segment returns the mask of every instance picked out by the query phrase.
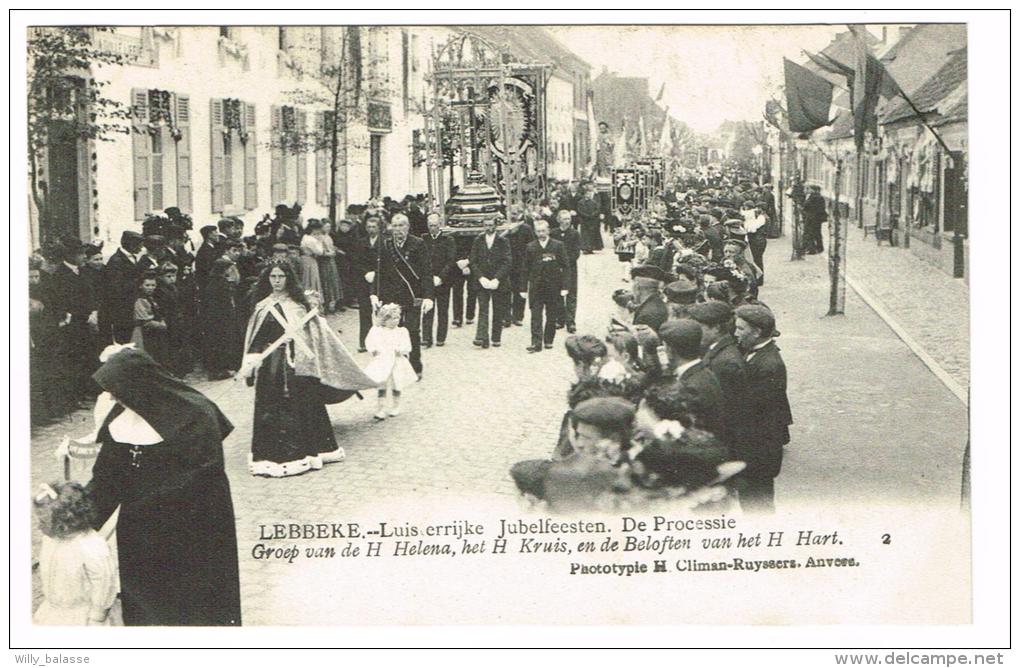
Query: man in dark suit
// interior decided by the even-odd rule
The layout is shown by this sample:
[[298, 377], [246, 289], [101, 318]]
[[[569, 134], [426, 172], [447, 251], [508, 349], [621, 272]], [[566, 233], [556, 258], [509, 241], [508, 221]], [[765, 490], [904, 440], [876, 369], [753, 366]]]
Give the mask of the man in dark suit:
[[200, 229], [203, 240], [196, 253], [195, 264], [195, 279], [200, 292], [204, 290], [213, 262], [223, 254], [223, 245], [219, 242], [222, 238], [218, 232], [216, 226], [208, 225]]
[[803, 235], [803, 244], [804, 252], [808, 254], [816, 254], [823, 251], [821, 226], [828, 218], [825, 201], [822, 195], [820, 185], [811, 185], [807, 196], [802, 205], [802, 215], [804, 228]]
[[748, 381], [745, 399], [747, 407], [748, 427], [737, 454], [747, 465], [741, 476], [745, 485], [740, 491], [740, 506], [747, 512], [770, 513], [774, 511], [774, 479], [780, 474], [784, 446], [790, 441], [789, 427], [793, 422], [787, 394], [787, 379], [786, 368], [774, 339], [778, 335], [773, 314], [767, 307], [760, 305], [744, 305], [736, 309], [736, 340], [745, 357]]
[[658, 267], [651, 265], [641, 265], [631, 270], [633, 301], [637, 306], [634, 312], [632, 325], [646, 325], [657, 332], [668, 318], [668, 309], [661, 293], [661, 287], [666, 278], [666, 274]]
[[120, 247], [107, 262], [103, 270], [102, 282], [105, 288], [102, 300], [104, 313], [101, 319], [105, 327], [100, 336], [118, 343], [127, 343], [131, 341], [134, 325], [134, 306], [141, 270], [143, 236], [135, 231], [125, 231], [121, 236]]
[[376, 270], [377, 253], [380, 240], [381, 220], [378, 215], [374, 214], [366, 217], [364, 225], [353, 238], [352, 255], [350, 260], [354, 268], [357, 304], [359, 312], [359, 352], [366, 352], [365, 340], [373, 322], [373, 314], [371, 298], [372, 292], [372, 281], [367, 279], [368, 274]]
[[723, 393], [718, 380], [712, 372], [701, 360], [701, 339], [702, 333], [700, 325], [687, 318], [667, 321], [659, 330], [659, 335], [665, 347], [676, 382], [681, 387], [687, 390], [691, 396], [688, 404], [697, 426], [718, 436], [725, 432], [723, 421]]
[[409, 358], [412, 368], [420, 377], [423, 370], [421, 359], [421, 314], [433, 308], [434, 285], [431, 261], [424, 240], [409, 235], [410, 224], [406, 215], [398, 213], [391, 220], [389, 226], [391, 237], [382, 241], [378, 248], [375, 272], [372, 272], [373, 293], [381, 304], [394, 303], [401, 305], [401, 325], [407, 329], [410, 335], [412, 348]]
[[519, 207], [514, 207], [510, 214], [512, 227], [506, 235], [511, 247], [511, 267], [510, 278], [512, 285], [512, 295], [508, 293], [512, 301], [508, 309], [504, 304], [504, 325], [512, 323], [519, 326], [523, 324], [526, 297], [528, 280], [527, 247], [537, 238], [531, 222], [526, 221], [523, 213]]
[[563, 287], [564, 276], [569, 272], [563, 244], [550, 238], [548, 222], [539, 219], [535, 228], [536, 240], [527, 245], [525, 253], [525, 262], [527, 278], [527, 292], [521, 294], [522, 299], [526, 298], [530, 304], [531, 316], [531, 345], [526, 349], [530, 352], [539, 352], [544, 348], [552, 348], [556, 330], [556, 321], [562, 299], [567, 292]]
[[556, 215], [558, 226], [550, 231], [550, 236], [563, 244], [568, 266], [568, 274], [564, 280], [564, 286], [567, 291], [558, 318], [558, 325], [566, 325], [568, 333], [574, 333], [576, 329], [576, 315], [578, 295], [578, 262], [581, 252], [581, 244], [579, 232], [572, 225], [570, 212], [562, 208]]
[[451, 276], [458, 271], [456, 265], [456, 250], [453, 238], [443, 234], [441, 229], [442, 223], [440, 215], [434, 211], [427, 216], [427, 233], [422, 237], [430, 256], [433, 274], [433, 283], [435, 287], [435, 307], [423, 315], [423, 329], [422, 342], [424, 347], [431, 347], [433, 343], [433, 322], [436, 321], [435, 345], [444, 346], [447, 334], [449, 317]]
[[722, 433], [717, 435], [736, 451], [743, 440], [747, 422], [745, 394], [747, 389], [747, 373], [744, 356], [731, 332], [733, 328], [733, 309], [727, 303], [712, 300], [692, 305], [687, 309], [687, 316], [702, 327], [702, 361], [715, 375], [723, 392]]
[[88, 394], [92, 383], [89, 376], [97, 365], [91, 343], [90, 331], [98, 330], [98, 307], [91, 283], [81, 269], [85, 256], [85, 246], [78, 239], [67, 239], [62, 244], [62, 261], [53, 272], [49, 286], [50, 308], [57, 324], [56, 350], [51, 351], [60, 361], [60, 368], [67, 379], [67, 388], [70, 393], [65, 399], [71, 404]]
[[[491, 344], [495, 347], [500, 347], [503, 324], [503, 294], [510, 290], [510, 280], [511, 250], [507, 239], [496, 234], [496, 226], [504, 221], [501, 215], [484, 221], [484, 231], [473, 242], [470, 258], [470, 279], [474, 281], [477, 287], [478, 319], [474, 345], [487, 349]], [[490, 322], [490, 303], [492, 313]]]

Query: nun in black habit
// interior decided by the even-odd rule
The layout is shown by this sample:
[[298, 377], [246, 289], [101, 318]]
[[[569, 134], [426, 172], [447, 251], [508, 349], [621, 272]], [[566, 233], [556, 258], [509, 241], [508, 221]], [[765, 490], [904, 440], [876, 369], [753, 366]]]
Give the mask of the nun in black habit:
[[120, 507], [117, 536], [124, 625], [195, 626], [241, 625], [237, 543], [229, 483], [224, 470], [223, 440], [234, 428], [213, 402], [172, 376], [143, 351], [127, 348], [113, 354], [93, 377], [107, 394], [99, 399], [110, 407], [105, 418], [97, 417], [97, 440], [102, 446], [94, 465], [89, 490], [97, 509], [97, 529]]

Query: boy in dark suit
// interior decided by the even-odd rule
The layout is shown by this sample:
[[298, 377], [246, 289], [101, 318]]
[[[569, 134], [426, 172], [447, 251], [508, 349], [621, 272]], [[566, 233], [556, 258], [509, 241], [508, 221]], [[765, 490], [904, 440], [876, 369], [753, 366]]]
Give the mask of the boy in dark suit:
[[736, 340], [745, 356], [748, 381], [745, 399], [747, 405], [748, 425], [744, 442], [737, 454], [747, 465], [741, 476], [746, 486], [740, 490], [740, 506], [747, 512], [774, 513], [774, 479], [780, 474], [784, 446], [790, 441], [789, 427], [793, 422], [787, 394], [787, 379], [786, 368], [774, 339], [778, 335], [773, 314], [767, 307], [760, 305], [746, 305], [736, 308]]
[[689, 407], [698, 427], [717, 435], [725, 431], [722, 419], [723, 409], [723, 394], [718, 380], [712, 372], [701, 360], [701, 340], [702, 332], [699, 324], [689, 318], [667, 321], [659, 330], [659, 335], [666, 349], [677, 385], [690, 392]]
[[[470, 257], [471, 273], [468, 277], [477, 285], [478, 319], [474, 345], [484, 349], [489, 347], [490, 343], [495, 347], [500, 347], [503, 324], [503, 294], [510, 290], [510, 281], [511, 249], [507, 239], [496, 234], [496, 226], [505, 220], [499, 215], [483, 222], [484, 230], [473, 242]], [[490, 303], [492, 312], [490, 322]]]
[[[529, 243], [525, 251], [525, 266], [527, 274], [527, 292], [521, 292], [521, 299], [527, 298], [531, 311], [531, 345], [526, 349], [532, 353], [541, 351], [544, 343], [545, 348], [552, 348], [556, 330], [556, 321], [562, 297], [566, 296], [567, 290], [563, 288], [564, 277], [569, 271], [564, 248], [561, 242], [550, 239], [548, 222], [539, 219], [535, 225], [536, 240]], [[543, 311], [545, 316], [543, 325]]]

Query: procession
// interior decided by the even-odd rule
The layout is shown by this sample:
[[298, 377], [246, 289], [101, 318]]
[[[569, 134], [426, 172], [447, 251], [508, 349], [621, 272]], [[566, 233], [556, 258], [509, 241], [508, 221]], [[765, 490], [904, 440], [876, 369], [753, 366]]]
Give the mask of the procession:
[[[400, 478], [400, 494], [497, 492], [510, 508], [553, 515], [632, 512], [769, 517], [807, 499], [841, 504], [867, 469], [854, 463], [883, 433], [856, 426], [893, 415], [880, 395], [846, 418], [829, 413], [839, 394], [898, 380], [928, 397], [937, 418], [915, 428], [937, 443], [958, 439], [962, 408], [846, 286], [846, 254], [861, 252], [859, 275], [906, 230], [865, 222], [864, 178], [851, 214], [843, 156], [824, 174], [791, 100], [782, 114], [734, 124], [720, 104], [716, 133], [697, 133], [670, 115], [667, 78], [655, 99], [645, 90], [640, 109], [623, 101], [621, 77], [564, 74], [581, 56], [542, 50], [570, 51], [541, 27], [458, 29], [431, 44], [427, 78], [413, 51], [417, 36], [405, 28], [337, 29], [341, 64], [388, 29], [402, 46], [404, 101], [378, 111], [378, 91], [354, 104], [367, 105], [364, 147], [351, 140], [339, 107], [311, 112], [273, 105], [266, 146], [255, 103], [211, 97], [210, 206], [198, 202], [198, 179], [182, 173], [200, 158], [180, 148], [200, 131], [176, 93], [144, 88], [129, 108], [134, 200], [115, 228], [63, 223], [49, 202], [28, 260], [29, 381], [37, 538], [37, 625], [226, 626], [249, 624], [244, 533], [269, 508], [314, 520], [314, 508], [293, 509], [288, 493], [313, 496], [315, 507], [355, 508]], [[875, 495], [955, 495], [959, 465], [955, 451], [929, 480], [911, 474], [928, 454], [905, 453], [903, 466], [876, 473]], [[257, 46], [234, 53], [245, 32], [225, 27], [216, 36], [222, 62], [249, 73]], [[575, 85], [564, 104], [572, 147], [558, 140], [551, 97], [569, 77]], [[379, 148], [398, 127], [390, 115], [420, 113], [405, 151]], [[875, 50], [876, 37], [841, 31], [831, 42]], [[163, 55], [191, 29], [156, 35]], [[863, 449], [834, 463], [829, 441]], [[843, 331], [844, 308], [868, 312]], [[271, 184], [256, 189], [257, 174], [268, 166]], [[858, 214], [865, 242], [846, 226]], [[404, 183], [381, 174], [409, 172]], [[292, 44], [280, 29], [281, 54]]]

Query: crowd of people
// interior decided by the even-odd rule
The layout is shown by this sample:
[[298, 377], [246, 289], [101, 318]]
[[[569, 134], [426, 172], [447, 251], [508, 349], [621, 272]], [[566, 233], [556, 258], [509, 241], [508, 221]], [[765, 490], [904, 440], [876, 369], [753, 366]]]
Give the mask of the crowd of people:
[[[118, 589], [125, 625], [240, 624], [236, 535], [221, 443], [234, 427], [213, 402], [181, 380], [199, 367], [212, 379], [243, 377], [256, 387], [249, 471], [260, 477], [300, 475], [345, 458], [325, 408], [370, 388], [378, 394], [376, 421], [399, 415], [402, 390], [423, 378], [422, 347], [445, 345], [449, 328], [476, 324], [473, 342], [479, 350], [500, 347], [502, 330], [531, 320], [529, 354], [550, 350], [560, 329], [575, 372], [557, 442], [547, 459], [521, 461], [509, 472], [524, 496], [555, 511], [635, 508], [661, 502], [690, 509], [727, 508], [738, 502], [745, 512], [770, 512], [792, 420], [774, 313], [757, 297], [764, 280], [765, 233], [774, 210], [765, 190], [735, 179], [733, 183], [678, 183], [646, 210], [621, 220], [591, 184], [562, 184], [549, 199], [491, 218], [477, 238], [454, 238], [444, 231], [443, 216], [413, 197], [350, 207], [335, 229], [328, 220], [301, 221], [300, 207], [280, 206], [245, 238], [240, 220], [228, 218], [200, 230], [202, 243], [193, 248], [188, 217], [173, 209], [147, 219], [141, 232], [126, 231], [117, 250], [104, 262], [101, 247], [65, 238], [34, 255], [30, 263], [33, 409], [65, 410], [95, 395], [95, 431], [77, 442], [101, 444], [88, 486], [63, 481], [44, 485], [34, 499], [44, 537], [41, 571], [46, 602], [35, 612], [38, 623], [106, 624]], [[578, 264], [603, 249], [605, 237], [627, 272], [604, 304], [609, 316], [604, 335], [577, 334]], [[372, 359], [362, 370], [323, 315], [351, 308], [359, 310], [359, 345]], [[118, 566], [113, 569], [105, 542], [96, 534], [117, 507]], [[180, 551], [181, 536], [190, 536], [189, 551]], [[64, 398], [60, 406], [39, 397]]]
[[776, 207], [767, 187], [754, 186], [738, 173], [711, 181], [680, 182], [647, 210], [625, 220], [603, 214], [602, 222], [626, 271], [622, 279], [631, 285], [614, 290], [606, 334], [570, 336], [565, 346], [577, 376], [569, 391], [559, 439], [547, 459], [521, 461], [510, 470], [519, 489], [530, 500], [557, 510], [630, 508], [660, 501], [700, 508], [738, 503], [746, 513], [774, 511], [774, 479], [779, 475], [792, 417], [786, 393], [786, 370], [778, 347], [775, 315], [758, 297], [765, 280], [763, 256]]

